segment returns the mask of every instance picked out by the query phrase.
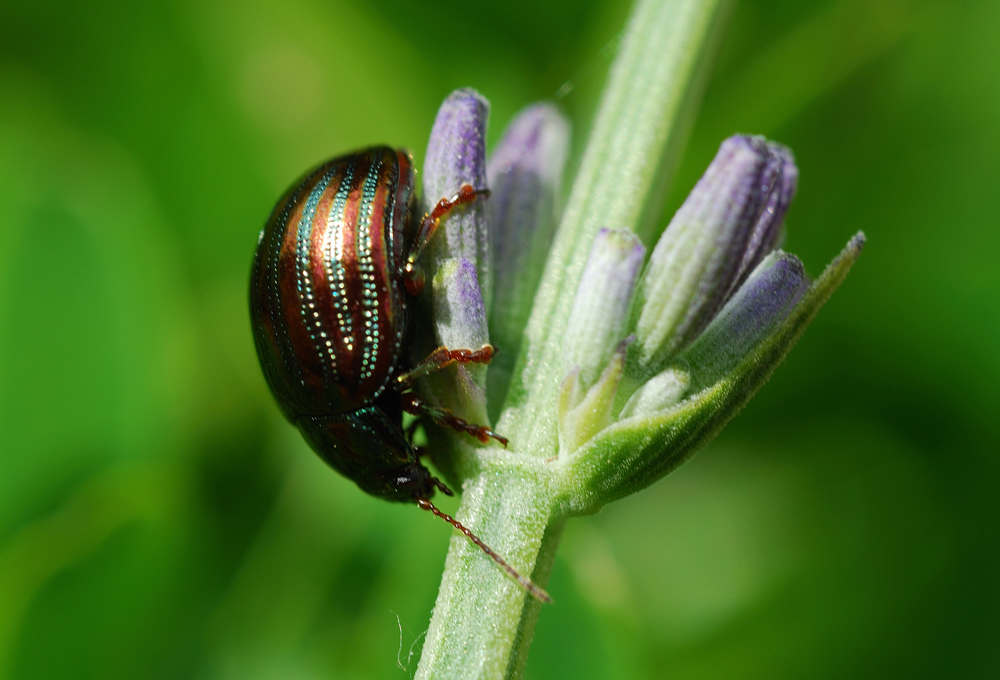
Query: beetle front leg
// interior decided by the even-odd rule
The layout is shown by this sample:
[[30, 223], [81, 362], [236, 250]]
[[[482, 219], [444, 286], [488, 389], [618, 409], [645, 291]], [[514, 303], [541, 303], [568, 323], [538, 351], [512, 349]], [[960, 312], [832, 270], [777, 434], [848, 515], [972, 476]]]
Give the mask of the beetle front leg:
[[473, 424], [455, 415], [451, 411], [433, 406], [414, 393], [407, 392], [401, 395], [402, 406], [405, 411], [414, 415], [426, 415], [440, 425], [474, 436], [482, 443], [487, 443], [492, 439], [497, 441], [506, 447], [509, 441], [486, 427]]
[[404, 283], [408, 292], [414, 296], [419, 295], [424, 285], [423, 274], [415, 264], [425, 246], [430, 242], [440, 225], [441, 220], [456, 207], [460, 205], [473, 203], [479, 196], [489, 196], [491, 192], [487, 189], [476, 189], [468, 184], [464, 184], [455, 195], [449, 198], [442, 198], [429, 213], [425, 214], [418, 229], [409, 253], [404, 270]]
[[495, 353], [493, 346], [487, 343], [478, 350], [464, 349], [453, 349], [443, 346], [437, 348], [411, 370], [398, 376], [397, 381], [400, 386], [407, 387], [412, 385], [415, 380], [457, 363], [464, 364], [468, 363], [489, 364]]
[[433, 237], [440, 225], [440, 221], [458, 206], [472, 203], [480, 196], [488, 197], [491, 192], [487, 189], [476, 189], [465, 183], [453, 197], [440, 199], [433, 209], [423, 217], [408, 258], [409, 263], [415, 262], [422, 250]]

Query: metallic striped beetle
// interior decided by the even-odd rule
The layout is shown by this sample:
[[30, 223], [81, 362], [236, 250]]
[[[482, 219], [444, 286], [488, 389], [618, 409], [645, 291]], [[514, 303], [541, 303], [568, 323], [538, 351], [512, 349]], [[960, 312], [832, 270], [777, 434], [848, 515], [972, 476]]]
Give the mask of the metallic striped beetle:
[[294, 184], [279, 200], [259, 237], [252, 268], [250, 287], [250, 313], [256, 349], [267, 382], [283, 412], [322, 459], [369, 494], [392, 501], [413, 502], [456, 526], [532, 594], [548, 602], [548, 595], [516, 571], [461, 524], [432, 505], [430, 499], [436, 488], [449, 495], [453, 493], [423, 465], [401, 427], [404, 410], [478, 437], [483, 443], [492, 438], [506, 445], [503, 437], [428, 404], [411, 390], [415, 379], [456, 362], [490, 362], [494, 349], [487, 344], [479, 350], [439, 348], [417, 366], [406, 366], [409, 303], [424, 287], [417, 257], [435, 233], [441, 218], [457, 205], [470, 203], [489, 192], [466, 185], [455, 196], [440, 200], [428, 215], [417, 218], [413, 163], [407, 153], [386, 147], [374, 147], [327, 161]]

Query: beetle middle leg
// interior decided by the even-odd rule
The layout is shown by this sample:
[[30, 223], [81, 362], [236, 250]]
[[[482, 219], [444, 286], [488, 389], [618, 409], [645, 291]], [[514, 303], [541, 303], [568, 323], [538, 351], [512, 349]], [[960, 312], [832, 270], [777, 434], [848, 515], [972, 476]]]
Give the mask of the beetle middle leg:
[[426, 415], [440, 425], [474, 436], [482, 443], [487, 443], [492, 439], [497, 441], [506, 447], [508, 443], [507, 439], [499, 435], [488, 428], [468, 422], [446, 409], [435, 407], [413, 392], [406, 392], [401, 395], [402, 406], [405, 411], [414, 415]]
[[[438, 348], [411, 370], [397, 377], [397, 385], [404, 390], [410, 388], [416, 380], [456, 363], [478, 363], [485, 364], [491, 361], [495, 351], [491, 344], [486, 343], [479, 350], [461, 349], [452, 349], [442, 346]], [[482, 442], [487, 443], [490, 439], [494, 439], [506, 447], [508, 440], [485, 427], [471, 423], [457, 416], [449, 410], [433, 406], [413, 392], [406, 391], [401, 396], [403, 410], [414, 415], [426, 415], [439, 424], [474, 436]]]

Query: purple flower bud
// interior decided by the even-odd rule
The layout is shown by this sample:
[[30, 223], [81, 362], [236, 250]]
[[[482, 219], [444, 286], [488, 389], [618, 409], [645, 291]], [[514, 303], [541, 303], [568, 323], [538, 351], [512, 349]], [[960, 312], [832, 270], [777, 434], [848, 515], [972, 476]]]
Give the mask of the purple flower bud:
[[[438, 344], [453, 348], [479, 349], [489, 341], [486, 312], [477, 279], [476, 268], [472, 262], [463, 258], [447, 258], [439, 261], [432, 283], [434, 323]], [[459, 366], [434, 373], [426, 379], [439, 403], [456, 414], [473, 422], [487, 423], [485, 390], [486, 367], [481, 365]]]
[[530, 311], [530, 303], [539, 282], [556, 224], [556, 210], [569, 143], [569, 123], [560, 111], [551, 104], [541, 103], [529, 106], [518, 114], [506, 130], [499, 144], [490, 157], [487, 166], [487, 176], [492, 194], [487, 204], [491, 229], [496, 290], [491, 313], [495, 338], [506, 338], [505, 326], [511, 328], [511, 335], [519, 335]]
[[489, 306], [491, 337], [500, 351], [491, 366], [488, 377], [490, 398], [498, 405], [505, 394], [521, 343], [521, 336], [530, 315], [535, 294], [542, 276], [558, 218], [563, 173], [569, 146], [570, 126], [564, 115], [553, 104], [539, 103], [525, 108], [511, 122], [487, 163], [487, 175], [491, 195], [487, 203], [492, 246], [494, 285], [493, 301]]
[[[486, 188], [486, 164], [485, 139], [489, 108], [489, 102], [473, 89], [466, 88], [454, 91], [441, 105], [433, 126], [424, 163], [423, 189], [426, 208], [431, 209], [439, 199], [453, 196], [466, 183], [477, 189]], [[471, 205], [457, 209], [445, 219], [435, 240], [433, 251], [437, 257], [463, 258], [475, 264], [478, 276], [478, 284], [485, 294], [482, 299], [489, 300], [492, 278], [490, 270], [489, 239], [484, 203], [481, 198]]]
[[479, 288], [475, 266], [469, 260], [462, 258], [453, 259], [449, 258], [439, 262], [433, 281], [433, 314], [438, 342], [446, 347], [477, 349], [489, 341], [489, 336], [484, 302]]
[[797, 171], [789, 151], [760, 137], [737, 135], [724, 141], [710, 166], [674, 217], [654, 250], [641, 288], [642, 304], [636, 327], [640, 350], [639, 360], [644, 367], [655, 370], [695, 339], [708, 324], [742, 280], [774, 247], [779, 239], [782, 222], [796, 187]]
[[594, 383], [601, 374], [618, 345], [627, 334], [627, 324], [636, 282], [644, 260], [645, 248], [632, 231], [603, 229], [596, 235], [578, 287], [563, 343], [563, 360], [567, 372], [578, 369], [581, 384], [585, 390]]
[[728, 373], [747, 357], [757, 344], [772, 332], [787, 316], [809, 285], [802, 263], [793, 255], [775, 250], [759, 264], [746, 281], [713, 319], [711, 323], [692, 345], [678, 356], [678, 363], [687, 366], [692, 375], [691, 391], [695, 391], [713, 383]]
[[791, 150], [784, 146], [773, 142], [768, 142], [769, 153], [765, 170], [762, 174], [761, 190], [767, 198], [744, 252], [744, 256], [727, 297], [733, 293], [742, 284], [757, 265], [781, 242], [785, 215], [789, 206], [797, 191], [798, 177], [798, 170]]

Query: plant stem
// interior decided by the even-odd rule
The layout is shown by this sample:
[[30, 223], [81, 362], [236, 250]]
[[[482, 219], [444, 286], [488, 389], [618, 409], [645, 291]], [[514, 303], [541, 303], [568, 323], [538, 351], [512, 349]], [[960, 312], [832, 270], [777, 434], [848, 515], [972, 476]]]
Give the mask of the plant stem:
[[[452, 538], [441, 587], [416, 678], [508, 678], [514, 650], [526, 650], [532, 635], [539, 604], [464, 537], [457, 535]], [[516, 461], [505, 455], [488, 462], [476, 477], [466, 480], [457, 519], [473, 529], [488, 544], [517, 569], [544, 584], [552, 565], [558, 536], [550, 527], [562, 525], [558, 517], [553, 517], [555, 496], [551, 475], [542, 463]]]
[[[655, 217], [687, 127], [686, 121], [699, 92], [705, 51], [725, 0], [639, 0], [633, 11], [620, 52], [613, 65], [592, 132], [538, 292], [497, 430], [512, 440], [508, 451], [457, 445], [452, 467], [462, 484], [462, 503], [456, 517], [517, 568], [543, 587], [547, 581], [566, 516], [568, 480], [561, 479], [562, 466], [546, 462], [559, 455], [557, 423], [558, 388], [564, 376], [563, 339], [575, 292], [594, 236], [602, 226], [642, 231]], [[516, 678], [522, 675], [540, 606], [465, 538], [457, 535], [451, 541], [443, 578], [417, 674], [418, 678]]]

